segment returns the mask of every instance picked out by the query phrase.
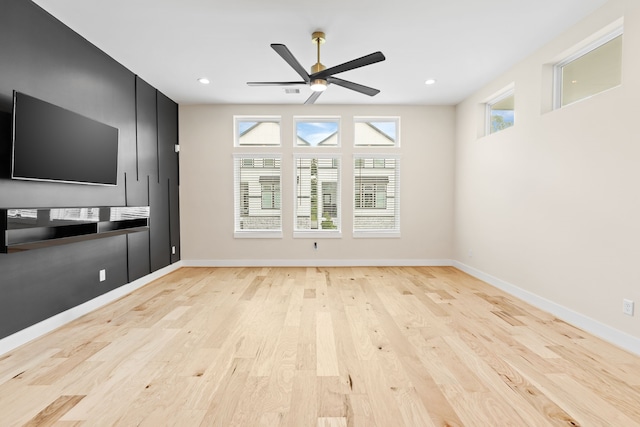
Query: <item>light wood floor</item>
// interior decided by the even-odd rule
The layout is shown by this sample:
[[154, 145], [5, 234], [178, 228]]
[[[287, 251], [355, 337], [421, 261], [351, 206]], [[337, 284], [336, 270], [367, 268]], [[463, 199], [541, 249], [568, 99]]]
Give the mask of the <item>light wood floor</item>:
[[0, 425], [111, 426], [337, 426], [395, 427], [406, 426], [640, 426], [640, 357], [625, 352], [452, 268], [397, 268], [183, 268], [40, 339], [0, 357]]

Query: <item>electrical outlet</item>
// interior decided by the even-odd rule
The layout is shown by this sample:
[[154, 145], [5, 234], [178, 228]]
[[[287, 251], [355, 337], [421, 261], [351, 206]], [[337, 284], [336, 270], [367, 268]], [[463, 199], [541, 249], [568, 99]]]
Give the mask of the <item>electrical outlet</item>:
[[174, 256], [176, 253], [176, 247], [174, 246], [173, 247], [172, 245], [171, 252]]
[[627, 299], [623, 299], [623, 313], [627, 315], [632, 316], [634, 315], [634, 302], [631, 300]]
[[99, 281], [102, 282], [106, 280], [106, 271], [105, 269], [101, 269], [99, 272]]
[[473, 250], [468, 250], [468, 257], [471, 258], [473, 257]]

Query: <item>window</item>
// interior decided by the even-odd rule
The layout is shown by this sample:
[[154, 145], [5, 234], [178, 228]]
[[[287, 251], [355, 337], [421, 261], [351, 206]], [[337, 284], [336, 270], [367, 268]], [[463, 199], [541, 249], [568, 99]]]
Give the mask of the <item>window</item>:
[[302, 117], [294, 117], [296, 134], [295, 145], [301, 147], [324, 147], [331, 146], [335, 147], [340, 145], [339, 132], [340, 119], [333, 117], [316, 117], [312, 118]]
[[280, 116], [256, 117], [234, 116], [235, 146], [281, 146]]
[[315, 235], [322, 231], [330, 235], [339, 235], [340, 231], [340, 159], [336, 156], [311, 156], [297, 155], [295, 160], [296, 188], [294, 214], [295, 219], [294, 230], [294, 235], [303, 236], [307, 232], [311, 232]]
[[617, 29], [572, 55], [555, 65], [555, 91], [554, 104], [556, 108], [560, 108], [622, 84], [622, 39], [623, 27], [618, 27]]
[[238, 154], [234, 157], [235, 231], [235, 237], [281, 237], [282, 233], [281, 216], [281, 159], [273, 155], [252, 155]]
[[355, 198], [355, 209], [387, 209], [387, 188], [389, 181], [388, 177], [382, 176], [372, 176], [370, 177], [356, 177], [355, 184], [356, 189]]
[[356, 155], [354, 159], [354, 237], [399, 237], [400, 230], [399, 223], [399, 158], [395, 156]]
[[270, 210], [268, 209], [279, 210], [280, 208], [280, 186], [279, 177], [273, 177], [268, 176], [264, 177], [260, 177], [261, 185], [261, 198], [262, 202], [261, 207], [264, 210]]
[[382, 117], [374, 118], [356, 117], [354, 120], [354, 136], [355, 146], [391, 146], [389, 147], [399, 146], [399, 117]]
[[514, 89], [510, 89], [506, 91], [490, 100], [486, 105], [487, 125], [486, 124], [487, 134], [491, 134], [508, 128], [514, 125]]

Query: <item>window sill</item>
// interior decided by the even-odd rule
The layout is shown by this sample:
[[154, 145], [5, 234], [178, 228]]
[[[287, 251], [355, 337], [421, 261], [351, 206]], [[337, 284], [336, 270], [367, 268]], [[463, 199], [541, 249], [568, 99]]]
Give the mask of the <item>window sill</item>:
[[400, 231], [391, 231], [387, 232], [383, 231], [359, 231], [353, 233], [353, 238], [400, 238], [401, 236]]
[[238, 231], [234, 232], [234, 238], [283, 238], [283, 234], [282, 231], [257, 231], [254, 230], [250, 231]]
[[321, 238], [342, 238], [342, 233], [338, 230], [320, 230], [316, 231], [294, 231], [293, 236], [295, 238], [314, 238], [312, 239]]

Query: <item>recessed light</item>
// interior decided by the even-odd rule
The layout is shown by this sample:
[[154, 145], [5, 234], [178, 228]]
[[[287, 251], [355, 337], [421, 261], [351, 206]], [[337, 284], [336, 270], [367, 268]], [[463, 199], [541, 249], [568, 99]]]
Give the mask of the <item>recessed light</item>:
[[200, 82], [201, 84], [205, 84], [205, 85], [210, 83], [210, 80], [204, 77], [200, 78], [199, 77], [198, 82]]
[[425, 82], [426, 85], [432, 85], [436, 83], [436, 80], [434, 79], [427, 79]]

